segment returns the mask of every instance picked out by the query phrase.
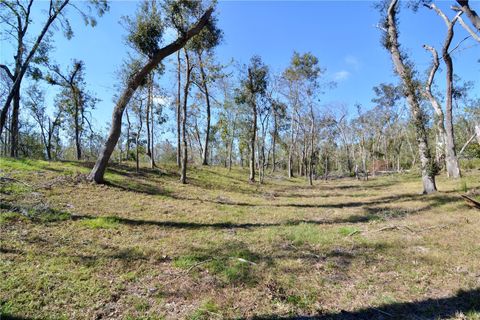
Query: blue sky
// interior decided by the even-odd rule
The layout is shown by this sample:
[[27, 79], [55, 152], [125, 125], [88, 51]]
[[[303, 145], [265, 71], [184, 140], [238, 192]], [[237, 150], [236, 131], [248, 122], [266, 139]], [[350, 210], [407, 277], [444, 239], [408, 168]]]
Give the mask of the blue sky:
[[[380, 30], [376, 27], [380, 15], [373, 7], [372, 1], [220, 1], [216, 12], [220, 27], [224, 33], [224, 42], [218, 47], [216, 55], [221, 62], [228, 62], [233, 58], [243, 64], [254, 54], [259, 54], [272, 70], [280, 72], [287, 66], [293, 51], [303, 52], [310, 51], [318, 57], [322, 66], [327, 69], [325, 80], [336, 80], [338, 84], [336, 88], [328, 91], [322, 98], [323, 103], [343, 103], [351, 107], [356, 103], [362, 103], [366, 109], [371, 106], [372, 88], [382, 82], [396, 82], [388, 52], [380, 46]], [[123, 41], [125, 31], [119, 22], [122, 16], [134, 14], [138, 1], [112, 1], [110, 11], [103, 17], [98, 19], [98, 25], [94, 28], [84, 26], [79, 16], [70, 10], [71, 19], [75, 34], [73, 40], [66, 40], [59, 31], [55, 36], [56, 49], [52, 56], [60, 64], [66, 67], [73, 58], [85, 60], [86, 65], [86, 77], [88, 88], [102, 100], [94, 113], [95, 123], [103, 129], [110, 119], [113, 106], [112, 98], [115, 91], [116, 73], [128, 53]], [[421, 46], [426, 43], [434, 46], [440, 51], [446, 28], [442, 20], [432, 11], [422, 7], [416, 14], [404, 9], [400, 16], [400, 35], [403, 48], [410, 54], [419, 71], [423, 74], [430, 64], [430, 56]], [[455, 72], [466, 80], [479, 80], [480, 68], [480, 46], [472, 40], [466, 40], [454, 55]], [[162, 80], [165, 89], [170, 90], [173, 85], [172, 73], [167, 71]], [[467, 35], [458, 25], [452, 47]], [[454, 1], [436, 2], [451, 18], [452, 13], [449, 7]], [[0, 58], [3, 63], [11, 57], [7, 46], [2, 44]], [[442, 86], [444, 74], [438, 74], [437, 83]], [[472, 2], [480, 11], [480, 3]], [[166, 61], [167, 69], [174, 65]], [[37, 7], [36, 20], [41, 8]]]

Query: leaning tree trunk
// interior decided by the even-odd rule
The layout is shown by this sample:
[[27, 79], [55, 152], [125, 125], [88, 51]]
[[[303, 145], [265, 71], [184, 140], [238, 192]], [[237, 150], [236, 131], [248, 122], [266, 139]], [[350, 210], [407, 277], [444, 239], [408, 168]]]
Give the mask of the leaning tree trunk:
[[400, 50], [398, 40], [398, 33], [396, 23], [396, 7], [399, 0], [392, 0], [388, 8], [387, 15], [387, 47], [391, 54], [393, 63], [397, 73], [403, 82], [405, 96], [410, 107], [411, 112], [416, 131], [417, 141], [421, 165], [421, 169], [423, 186], [423, 193], [429, 194], [436, 191], [435, 176], [435, 165], [431, 158], [425, 126], [425, 116], [420, 107], [413, 77], [413, 70], [405, 66]]
[[180, 180], [183, 185], [187, 183], [186, 179], [188, 158], [187, 143], [186, 125], [187, 117], [187, 109], [188, 97], [190, 86], [190, 76], [192, 68], [191, 68], [187, 49], [184, 49], [185, 56], [186, 72], [185, 82], [184, 89], [183, 106], [182, 111], [182, 148], [181, 175]]
[[176, 40], [168, 45], [157, 51], [153, 57], [143, 66], [141, 70], [136, 73], [132, 76], [117, 102], [112, 115], [112, 125], [107, 139], [93, 169], [89, 175], [89, 179], [99, 183], [104, 182], [104, 174], [111, 155], [118, 141], [121, 132], [122, 118], [123, 112], [137, 88], [138, 88], [145, 78], [163, 59], [184, 47], [188, 40], [200, 32], [209, 20], [214, 8], [209, 8], [195, 25], [189, 30]]

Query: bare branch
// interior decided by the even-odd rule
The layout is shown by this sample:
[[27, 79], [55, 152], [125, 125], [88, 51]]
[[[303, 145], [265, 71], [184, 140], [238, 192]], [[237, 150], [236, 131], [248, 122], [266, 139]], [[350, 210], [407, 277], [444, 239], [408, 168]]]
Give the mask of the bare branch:
[[458, 20], [462, 26], [476, 41], [480, 42], [480, 36], [471, 29], [470, 26], [467, 25], [461, 17], [459, 17]]
[[6, 65], [0, 64], [0, 68], [6, 71], [7, 74], [9, 78], [13, 81], [14, 81], [14, 77], [10, 70]]

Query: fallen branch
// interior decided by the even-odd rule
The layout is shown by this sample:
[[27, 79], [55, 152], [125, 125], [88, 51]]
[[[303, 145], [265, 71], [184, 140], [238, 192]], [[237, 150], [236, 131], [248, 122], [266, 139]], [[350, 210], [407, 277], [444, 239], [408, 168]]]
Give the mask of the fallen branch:
[[477, 201], [471, 198], [466, 195], [461, 195], [461, 196], [469, 206], [473, 207], [477, 209], [480, 209], [480, 202]]
[[31, 188], [32, 186], [22, 181], [17, 179], [4, 176], [2, 177], [0, 177], [0, 182], [9, 182], [20, 183], [25, 185]]

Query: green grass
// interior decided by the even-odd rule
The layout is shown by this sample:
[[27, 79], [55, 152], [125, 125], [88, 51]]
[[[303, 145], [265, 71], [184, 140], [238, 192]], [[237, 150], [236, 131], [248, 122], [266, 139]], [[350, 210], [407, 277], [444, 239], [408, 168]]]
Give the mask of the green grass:
[[[64, 319], [87, 319], [107, 317], [123, 319], [239, 319], [259, 317], [336, 316], [339, 310], [352, 313], [352, 318], [374, 318], [379, 315], [378, 308], [402, 318], [422, 317], [441, 318], [439, 305], [448, 307], [467, 319], [478, 319], [478, 277], [480, 212], [466, 206], [458, 193], [480, 188], [479, 170], [465, 170], [461, 181], [452, 181], [438, 175], [439, 194], [420, 196], [421, 181], [415, 173], [372, 178], [369, 182], [350, 178], [331, 181], [315, 181], [311, 188], [302, 177], [290, 179], [267, 176], [265, 185], [247, 183], [248, 169], [193, 166], [188, 170], [188, 185], [180, 185], [176, 164], [160, 164], [160, 169], [151, 170], [143, 167], [138, 175], [130, 164], [115, 165], [108, 168], [108, 185], [95, 185], [84, 181], [81, 176], [89, 171], [90, 163], [0, 159], [5, 175], [19, 181], [1, 183], [0, 199], [0, 312], [11, 317]], [[411, 312], [421, 305], [424, 311]]]
[[81, 225], [93, 229], [109, 229], [116, 228], [120, 225], [119, 221], [117, 217], [98, 217], [96, 218], [88, 219], [81, 221]]
[[222, 315], [219, 315], [219, 308], [215, 303], [215, 302], [211, 300], [208, 300], [202, 304], [192, 315], [187, 318], [190, 320], [206, 320], [211, 319], [215, 316], [218, 317]]

